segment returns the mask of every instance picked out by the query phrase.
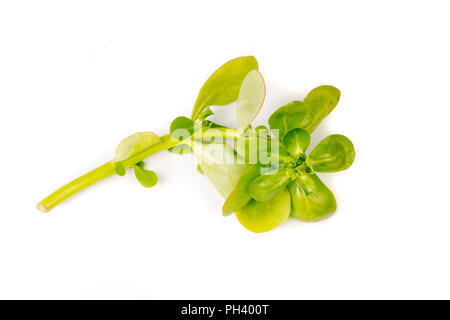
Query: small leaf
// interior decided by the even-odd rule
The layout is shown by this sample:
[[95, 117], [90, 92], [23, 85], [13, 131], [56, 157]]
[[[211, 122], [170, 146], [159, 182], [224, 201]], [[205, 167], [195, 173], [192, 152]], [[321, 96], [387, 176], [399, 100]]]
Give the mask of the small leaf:
[[144, 169], [146, 164], [145, 163], [144, 161], [141, 161], [135, 164], [135, 165], [143, 169]]
[[252, 200], [243, 208], [236, 212], [236, 216], [240, 223], [248, 230], [256, 233], [269, 231], [282, 224], [289, 216], [291, 209], [291, 203], [289, 191], [284, 187], [276, 196], [270, 200], [263, 202]]
[[200, 165], [198, 163], [197, 166], [197, 171], [201, 174], [203, 175], [204, 173]]
[[250, 195], [257, 201], [266, 201], [271, 199], [275, 197], [278, 193], [281, 190], [288, 184], [291, 179], [289, 174], [289, 170], [284, 168], [279, 168], [262, 175], [254, 180], [251, 184], [249, 188]]
[[288, 186], [291, 197], [292, 203], [291, 217], [304, 221], [317, 221], [328, 217], [334, 213], [336, 209], [336, 201], [332, 193], [323, 183], [316, 174], [311, 175], [306, 175], [298, 177], [296, 181], [291, 182]]
[[180, 141], [184, 140], [190, 137], [194, 132], [194, 128], [195, 124], [194, 121], [186, 117], [182, 116], [173, 120], [170, 126], [170, 132], [173, 139]]
[[205, 119], [214, 114], [214, 113], [209, 107], [207, 108], [200, 114], [198, 118], [200, 121], [204, 121]]
[[134, 171], [136, 179], [141, 183], [141, 185], [147, 188], [152, 187], [156, 185], [158, 181], [158, 177], [154, 171], [147, 170], [141, 167], [142, 166], [135, 165], [134, 167]]
[[193, 152], [192, 148], [187, 144], [179, 144], [181, 145], [177, 145], [168, 149], [168, 151], [172, 153], [181, 155], [191, 153]]
[[297, 128], [302, 128], [307, 123], [304, 120], [307, 114], [307, 109], [306, 105], [299, 101], [294, 101], [282, 107], [281, 107], [273, 113], [270, 117], [268, 121], [272, 132], [276, 136], [282, 141], [286, 133], [292, 129]]
[[353, 162], [355, 157], [355, 151], [352, 143], [346, 136], [335, 134], [329, 136], [324, 139], [314, 148], [309, 157], [314, 170], [318, 172], [337, 172], [349, 168]]
[[286, 133], [283, 139], [283, 144], [286, 148], [289, 153], [294, 156], [304, 153], [308, 147], [310, 143], [311, 139], [310, 134], [306, 130], [299, 128], [295, 128]]
[[252, 198], [249, 192], [249, 186], [253, 180], [260, 176], [261, 172], [260, 166], [253, 165], [248, 167], [246, 171], [241, 175], [236, 184], [233, 190], [226, 200], [223, 206], [222, 211], [224, 216], [228, 215], [244, 207]]
[[114, 170], [115, 174], [117, 174], [119, 176], [124, 176], [126, 173], [126, 171], [123, 165], [119, 161], [119, 163], [114, 164]]
[[233, 189], [240, 176], [246, 169], [247, 165], [241, 162], [240, 162], [233, 149], [229, 145], [220, 143], [208, 144], [194, 143], [194, 153], [198, 161], [201, 168], [204, 173], [215, 187], [222, 197], [227, 198]]
[[123, 161], [136, 154], [151, 146], [161, 142], [161, 140], [155, 133], [149, 132], [138, 132], [128, 137], [121, 141], [116, 149], [115, 156], [112, 161], [115, 162]]
[[254, 129], [257, 135], [257, 136], [264, 137], [270, 137], [270, 135], [269, 131], [267, 127], [263, 125], [259, 125]]
[[237, 113], [238, 127], [240, 129], [244, 129], [249, 126], [259, 112], [263, 104], [265, 96], [266, 91], [264, 81], [262, 75], [256, 70], [251, 70], [244, 79], [242, 83], [237, 101], [236, 112]]
[[251, 70], [258, 69], [258, 64], [256, 60], [253, 56], [247, 56], [245, 57], [240, 57], [232, 60], [223, 65], [212, 74], [201, 88], [193, 109], [191, 117], [192, 121], [198, 119], [203, 110], [210, 106], [221, 106], [229, 104], [237, 100], [242, 81]]

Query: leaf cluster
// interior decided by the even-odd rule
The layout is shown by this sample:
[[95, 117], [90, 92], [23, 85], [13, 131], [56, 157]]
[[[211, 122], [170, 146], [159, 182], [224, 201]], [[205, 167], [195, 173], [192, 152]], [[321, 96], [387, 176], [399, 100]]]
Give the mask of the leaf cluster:
[[[315, 88], [301, 101], [293, 101], [281, 107], [271, 115], [268, 122], [271, 129], [261, 126], [252, 129], [251, 124], [261, 108], [266, 92], [263, 78], [257, 70], [258, 65], [253, 57], [242, 57], [230, 61], [213, 73], [201, 89], [193, 110], [191, 118], [179, 117], [171, 123], [171, 133], [173, 138], [183, 141], [184, 149], [193, 151], [199, 162], [199, 171], [207, 176], [222, 196], [226, 199], [222, 209], [224, 215], [235, 213], [240, 223], [249, 230], [255, 232], [264, 232], [273, 229], [290, 217], [305, 221], [318, 221], [331, 215], [336, 209], [336, 201], [333, 194], [315, 173], [335, 172], [347, 169], [354, 162], [355, 152], [352, 142], [343, 135], [333, 134], [324, 139], [307, 155], [307, 150], [311, 141], [311, 134], [319, 124], [338, 104], [341, 92], [335, 87], [326, 85]], [[237, 124], [233, 138], [234, 144], [230, 145], [229, 141], [196, 139], [208, 129], [221, 127], [205, 119], [213, 113], [209, 107], [225, 105], [236, 101], [236, 110]], [[272, 146], [277, 146], [274, 154]]]
[[[268, 127], [262, 126], [252, 127], [252, 123], [263, 105], [266, 93], [266, 88], [255, 57], [247, 56], [229, 61], [213, 73], [201, 88], [193, 108], [191, 117], [179, 116], [170, 124], [170, 135], [176, 145], [168, 150], [174, 153], [181, 154], [193, 153], [198, 162], [198, 171], [206, 176], [225, 199], [222, 210], [224, 215], [235, 213], [238, 220], [244, 227], [253, 232], [263, 232], [271, 230], [284, 222], [290, 217], [305, 221], [316, 221], [326, 218], [335, 212], [337, 206], [334, 195], [320, 179], [316, 173], [336, 172], [347, 169], [354, 162], [355, 152], [352, 142], [344, 136], [337, 134], [329, 135], [313, 148], [311, 152], [307, 152], [311, 142], [311, 135], [320, 123], [338, 104], [341, 92], [335, 87], [327, 85], [316, 87], [301, 101], [293, 101], [277, 109], [268, 119]], [[161, 139], [155, 134], [150, 132], [141, 132], [130, 136], [122, 141], [117, 148], [113, 163], [117, 175], [124, 175], [126, 170], [124, 162], [153, 145], [160, 143]], [[208, 119], [214, 114], [210, 107], [228, 105], [236, 101], [236, 113], [237, 123], [235, 128], [227, 128]], [[145, 169], [145, 163], [141, 161], [132, 166], [137, 180], [145, 187], [153, 187], [159, 180], [154, 172]]]

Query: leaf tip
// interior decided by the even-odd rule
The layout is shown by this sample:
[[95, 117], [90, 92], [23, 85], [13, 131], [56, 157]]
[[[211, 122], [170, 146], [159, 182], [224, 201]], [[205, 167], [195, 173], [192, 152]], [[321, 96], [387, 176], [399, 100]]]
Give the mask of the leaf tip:
[[228, 216], [232, 214], [233, 212], [232, 208], [230, 208], [229, 202], [229, 198], [231, 197], [228, 197], [224, 203], [222, 207], [222, 215], [224, 216]]

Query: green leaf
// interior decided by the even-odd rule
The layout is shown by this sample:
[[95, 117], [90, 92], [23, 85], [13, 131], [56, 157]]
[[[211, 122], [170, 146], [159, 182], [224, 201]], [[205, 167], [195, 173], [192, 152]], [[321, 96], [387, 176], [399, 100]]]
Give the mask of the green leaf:
[[180, 116], [173, 120], [170, 126], [170, 132], [173, 139], [180, 141], [184, 140], [191, 136], [194, 132], [194, 128], [195, 124], [194, 121], [186, 117], [182, 116]]
[[250, 195], [257, 201], [265, 201], [269, 200], [273, 198], [288, 184], [291, 179], [289, 170], [284, 168], [278, 168], [267, 173], [259, 177], [252, 182], [249, 188]]
[[314, 148], [309, 157], [314, 170], [318, 172], [337, 172], [349, 168], [353, 162], [355, 157], [355, 151], [352, 143], [346, 136], [335, 134], [329, 136], [324, 139]]
[[181, 155], [191, 153], [193, 152], [192, 148], [187, 144], [179, 144], [181, 145], [177, 145], [168, 149], [168, 151], [172, 153]]
[[126, 171], [122, 163], [118, 162], [120, 163], [115, 163], [114, 166], [114, 171], [116, 175], [120, 176], [124, 176], [126, 173]]
[[207, 108], [203, 111], [202, 112], [199, 116], [198, 119], [201, 121], [203, 121], [210, 116], [214, 114], [214, 113], [209, 107]]
[[245, 77], [251, 70], [258, 69], [258, 64], [256, 60], [253, 56], [247, 56], [245, 57], [240, 57], [232, 60], [223, 65], [212, 74], [201, 88], [193, 109], [191, 117], [192, 121], [198, 119], [203, 110], [210, 106], [221, 106], [229, 104], [235, 101], [238, 97], [241, 85]]
[[259, 125], [254, 129], [257, 135], [257, 136], [264, 137], [270, 137], [269, 131], [267, 127], [263, 125]]
[[203, 144], [195, 142], [194, 147], [194, 153], [200, 165], [201, 169], [215, 187], [222, 197], [227, 198], [233, 189], [242, 173], [244, 172], [247, 166], [242, 160], [237, 157], [230, 145], [217, 143], [211, 144]]
[[203, 175], [204, 173], [200, 165], [198, 163], [197, 166], [197, 171], [201, 174]]
[[271, 115], [268, 121], [272, 132], [276, 136], [282, 141], [286, 133], [292, 129], [297, 128], [302, 128], [306, 122], [304, 120], [307, 114], [307, 109], [306, 105], [299, 101], [294, 101], [280, 108]]
[[150, 132], [138, 132], [126, 138], [120, 142], [115, 152], [115, 156], [112, 161], [113, 163], [123, 161], [136, 154], [153, 145], [160, 143], [161, 139], [154, 133]]
[[252, 70], [247, 74], [242, 83], [237, 101], [236, 111], [238, 123], [238, 129], [244, 129], [248, 127], [251, 123], [259, 112], [263, 104], [265, 96], [266, 90], [263, 78], [261, 74], [256, 70]]
[[224, 216], [228, 215], [244, 207], [252, 198], [249, 192], [249, 186], [253, 180], [260, 176], [261, 172], [261, 168], [256, 165], [250, 165], [247, 169], [240, 177], [237, 182], [233, 190], [226, 200], [223, 206], [222, 211]]
[[269, 231], [282, 224], [289, 216], [291, 209], [291, 204], [289, 191], [285, 188], [270, 200], [263, 202], [252, 200], [242, 209], [236, 212], [236, 216], [240, 223], [248, 230], [256, 233]]
[[323, 85], [316, 88], [309, 92], [307, 96], [302, 102], [307, 106], [308, 110], [308, 116], [305, 122], [307, 122], [302, 127], [311, 133], [326, 116], [335, 108], [339, 101], [341, 93], [338, 89], [332, 86], [327, 85]]
[[135, 164], [135, 165], [141, 168], [145, 168], [145, 162], [143, 161], [141, 161]]
[[316, 174], [311, 175], [306, 175], [298, 177], [296, 181], [291, 182], [288, 186], [291, 197], [292, 203], [291, 217], [304, 221], [317, 221], [326, 218], [334, 213], [336, 209], [336, 201], [332, 193], [323, 183]]
[[304, 153], [308, 147], [310, 143], [311, 139], [310, 134], [306, 130], [299, 128], [295, 128], [286, 133], [283, 139], [283, 144], [286, 148], [289, 153], [294, 156]]
[[156, 185], [158, 181], [158, 177], [154, 171], [147, 170], [140, 166], [136, 165], [134, 167], [134, 171], [136, 179], [141, 183], [141, 185], [147, 188], [152, 187]]
[[280, 108], [272, 114], [269, 120], [270, 127], [274, 134], [282, 140], [287, 132], [295, 128], [302, 128], [311, 133], [324, 118], [332, 111], [339, 101], [340, 95], [340, 91], [334, 87], [325, 85], [327, 86], [320, 86], [312, 90], [302, 102], [298, 101], [294, 101]]

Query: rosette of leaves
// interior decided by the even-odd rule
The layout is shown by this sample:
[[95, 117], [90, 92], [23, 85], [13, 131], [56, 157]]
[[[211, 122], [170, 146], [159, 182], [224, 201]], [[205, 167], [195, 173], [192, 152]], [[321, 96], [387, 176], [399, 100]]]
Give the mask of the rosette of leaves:
[[[311, 140], [310, 135], [323, 119], [332, 111], [339, 101], [340, 91], [332, 86], [321, 86], [311, 91], [303, 101], [294, 101], [278, 109], [269, 119], [270, 132], [264, 125], [252, 129], [251, 124], [263, 105], [265, 94], [265, 84], [252, 57], [242, 57], [229, 62], [217, 70], [206, 82], [199, 93], [191, 118], [179, 117], [172, 122], [170, 129], [172, 138], [182, 142], [169, 151], [183, 154], [193, 151], [198, 161], [198, 170], [207, 177], [226, 200], [223, 207], [223, 214], [228, 215], [235, 212], [240, 223], [249, 230], [255, 232], [263, 232], [271, 230], [291, 217], [304, 221], [317, 221], [331, 215], [336, 209], [336, 201], [331, 191], [324, 185], [315, 172], [334, 172], [347, 169], [353, 161], [355, 153], [353, 146], [349, 139], [341, 135], [331, 135], [318, 144], [310, 154], [305, 154]], [[237, 122], [235, 140], [233, 147], [221, 137], [221, 129], [228, 129], [206, 119], [213, 114], [209, 107], [215, 105], [226, 105], [236, 100]], [[210, 139], [205, 139], [205, 134], [215, 130], [217, 134], [209, 134]], [[271, 153], [273, 144], [277, 145], [276, 154]], [[223, 76], [232, 73], [232, 78]]]
[[347, 169], [354, 162], [355, 152], [352, 142], [344, 136], [335, 134], [328, 136], [319, 143], [308, 156], [306, 152], [311, 140], [310, 135], [324, 117], [330, 113], [338, 103], [340, 94], [339, 90], [331, 86], [321, 86], [311, 91], [303, 101], [294, 101], [282, 107], [273, 113], [269, 120], [271, 132], [277, 137], [279, 143], [287, 152], [289, 156], [277, 167], [271, 167], [263, 173], [263, 167], [259, 164], [249, 166], [240, 177], [225, 202], [223, 208], [224, 215], [235, 212], [240, 223], [249, 230], [255, 232], [263, 232], [271, 230], [281, 224], [290, 217], [305, 221], [318, 221], [331, 215], [336, 209], [336, 201], [332, 193], [314, 172], [335, 172]]

